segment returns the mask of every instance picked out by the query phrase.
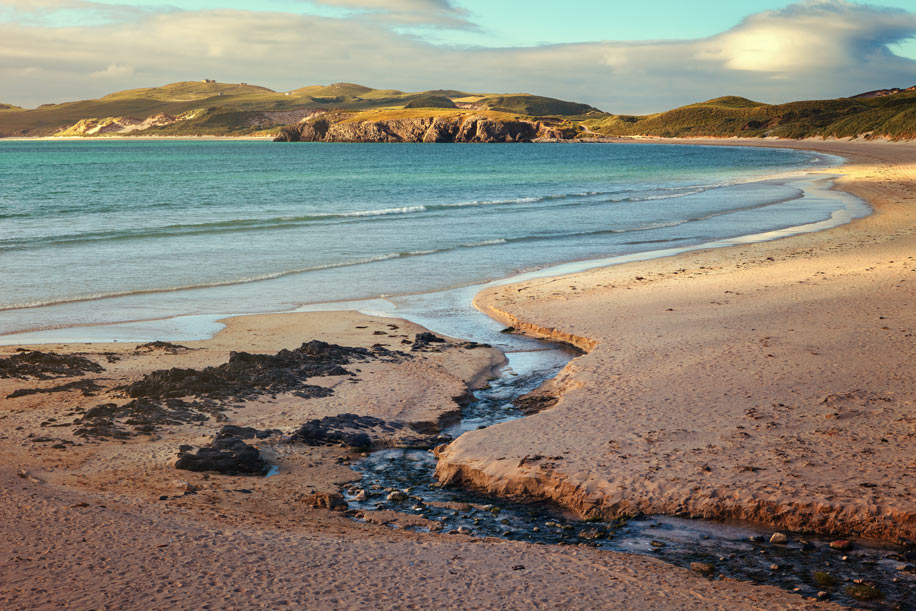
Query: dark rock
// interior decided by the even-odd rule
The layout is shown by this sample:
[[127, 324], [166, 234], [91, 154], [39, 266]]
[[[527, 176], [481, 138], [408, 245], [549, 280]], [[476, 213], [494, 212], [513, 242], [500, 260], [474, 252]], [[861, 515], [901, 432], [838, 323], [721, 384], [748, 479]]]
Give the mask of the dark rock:
[[529, 394], [518, 398], [513, 401], [513, 405], [523, 413], [529, 415], [542, 411], [554, 406], [558, 402], [559, 398], [555, 396], [542, 394]]
[[76, 436], [101, 438], [110, 437], [120, 439], [128, 438], [132, 434], [118, 425], [129, 425], [134, 427], [134, 433], [151, 433], [163, 426], [179, 425], [206, 421], [213, 417], [217, 419], [226, 418], [221, 414], [225, 409], [212, 403], [192, 402], [176, 399], [157, 401], [146, 398], [139, 398], [122, 405], [111, 403], [101, 404], [87, 410], [80, 420], [81, 427], [75, 431]]
[[131, 398], [145, 397], [157, 399], [202, 396], [223, 400], [232, 399], [238, 400], [255, 397], [260, 394], [274, 394], [307, 388], [304, 382], [308, 377], [350, 375], [342, 366], [357, 360], [366, 361], [376, 356], [373, 352], [364, 348], [350, 348], [313, 340], [294, 350], [282, 350], [274, 355], [252, 354], [244, 352], [231, 352], [228, 363], [200, 370], [176, 368], [152, 372], [140, 380], [122, 388]]
[[163, 341], [153, 341], [136, 347], [135, 352], [151, 352], [156, 350], [160, 350], [171, 354], [175, 354], [184, 351], [191, 350], [185, 346], [175, 344]]
[[378, 418], [345, 413], [340, 415], [311, 420], [305, 423], [287, 439], [287, 443], [302, 443], [313, 446], [336, 445], [362, 450], [368, 449], [374, 446], [389, 446], [419, 448], [429, 448], [436, 445], [437, 435], [420, 435], [415, 427], [409, 424], [393, 421], [385, 421]]
[[411, 348], [412, 351], [426, 350], [430, 349], [430, 344], [436, 343], [441, 344], [445, 343], [444, 339], [439, 337], [432, 333], [428, 332], [422, 332], [417, 334]]
[[0, 360], [0, 378], [26, 378], [49, 379], [61, 377], [71, 377], [83, 375], [87, 373], [98, 373], [104, 370], [102, 366], [84, 357], [73, 355], [63, 355], [55, 353], [46, 353], [38, 351], [24, 351]]
[[223, 438], [213, 442], [212, 447], [203, 447], [193, 454], [189, 452], [181, 453], [175, 464], [176, 469], [187, 470], [197, 472], [210, 471], [230, 475], [240, 474], [263, 475], [269, 471], [270, 465], [262, 459], [257, 448], [250, 446], [240, 439], [236, 438]]
[[62, 385], [49, 388], [27, 388], [17, 389], [6, 398], [14, 398], [36, 394], [48, 394], [78, 390], [85, 396], [91, 396], [103, 389], [93, 380], [87, 379], [73, 381]]
[[264, 430], [260, 430], [250, 427], [242, 427], [234, 425], [224, 425], [217, 433], [214, 439], [217, 440], [229, 438], [248, 439], [265, 439], [273, 436], [282, 434], [282, 432], [276, 429]]

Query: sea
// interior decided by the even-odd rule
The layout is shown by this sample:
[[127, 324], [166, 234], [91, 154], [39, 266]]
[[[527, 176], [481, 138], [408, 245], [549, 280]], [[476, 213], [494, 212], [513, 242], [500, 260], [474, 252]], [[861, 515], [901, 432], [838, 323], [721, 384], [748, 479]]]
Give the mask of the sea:
[[395, 303], [408, 296], [459, 294], [462, 300], [485, 283], [523, 275], [561, 273], [611, 263], [827, 228], [869, 213], [863, 201], [831, 189], [830, 169], [843, 161], [835, 156], [798, 150], [638, 143], [562, 143], [488, 145], [275, 143], [259, 141], [91, 140], [87, 141], [0, 141], [0, 342], [6, 343], [204, 338], [219, 329], [218, 317], [230, 314], [318, 309], [343, 302]]

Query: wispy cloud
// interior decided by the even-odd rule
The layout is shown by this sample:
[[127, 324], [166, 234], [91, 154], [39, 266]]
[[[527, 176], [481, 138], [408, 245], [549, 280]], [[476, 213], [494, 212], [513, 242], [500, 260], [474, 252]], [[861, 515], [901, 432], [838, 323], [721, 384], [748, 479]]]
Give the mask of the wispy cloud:
[[468, 11], [456, 5], [450, 0], [311, 0], [317, 4], [326, 5], [350, 9], [360, 16], [378, 18], [394, 23], [400, 23], [408, 25], [430, 25], [460, 28], [469, 28], [474, 26], [468, 19]]
[[[916, 84], [916, 61], [892, 55], [887, 46], [916, 35], [916, 14], [835, 0], [814, 0], [750, 16], [727, 32], [697, 40], [638, 42], [601, 42], [506, 49], [440, 47], [397, 32], [395, 25], [383, 28], [375, 17], [347, 19], [255, 11], [185, 11], [139, 15], [119, 22], [80, 27], [22, 26], [16, 23], [0, 23], [0, 101], [24, 105], [100, 96], [113, 90], [204, 78], [233, 82], [245, 81], [285, 90], [309, 84], [348, 81], [402, 89], [455, 88], [473, 91], [524, 91], [583, 101], [613, 112], [633, 113], [655, 111], [720, 95], [737, 94], [769, 102], [850, 95], [870, 89]], [[397, 0], [383, 3], [397, 11], [432, 11], [447, 16], [456, 6], [444, 0]], [[328, 0], [373, 13], [381, 0]]]

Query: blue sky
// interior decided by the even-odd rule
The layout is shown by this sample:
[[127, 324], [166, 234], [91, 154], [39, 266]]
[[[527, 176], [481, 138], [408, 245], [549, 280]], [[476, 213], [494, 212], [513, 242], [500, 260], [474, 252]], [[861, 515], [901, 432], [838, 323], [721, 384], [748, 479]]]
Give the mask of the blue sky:
[[616, 112], [648, 112], [723, 94], [739, 94], [769, 102], [853, 94], [875, 87], [916, 85], [916, 0], [884, 0], [879, 4], [849, 2], [845, 0], [745, 1], [708, 0], [698, 3], [670, 0], [609, 1], [567, 0], [563, 3], [514, 0], [261, 0], [257, 3], [223, 0], [0, 0], [0, 101], [25, 104], [93, 97], [118, 89], [147, 86], [204, 76], [228, 82], [247, 81], [278, 89], [343, 80], [407, 90], [446, 87], [477, 91], [524, 91], [579, 99]]

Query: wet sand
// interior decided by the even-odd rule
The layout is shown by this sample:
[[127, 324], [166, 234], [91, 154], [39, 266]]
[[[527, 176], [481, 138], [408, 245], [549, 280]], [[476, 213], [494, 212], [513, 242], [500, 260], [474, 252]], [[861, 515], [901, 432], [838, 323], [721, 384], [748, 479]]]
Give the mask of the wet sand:
[[[548, 497], [585, 515], [614, 516], [638, 512], [742, 520], [793, 530], [911, 542], [916, 540], [916, 475], [913, 451], [916, 440], [916, 366], [916, 146], [910, 142], [753, 142], [749, 144], [814, 149], [848, 158], [837, 185], [872, 204], [874, 215], [832, 230], [744, 246], [704, 251], [489, 289], [477, 296], [476, 306], [501, 321], [531, 335], [568, 341], [587, 351], [541, 391], [559, 398], [555, 406], [530, 417], [464, 435], [440, 455], [438, 477], [498, 494]], [[746, 144], [733, 140], [709, 144]]]

